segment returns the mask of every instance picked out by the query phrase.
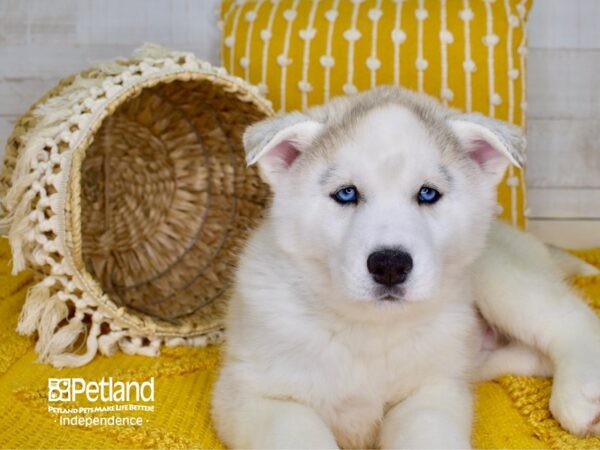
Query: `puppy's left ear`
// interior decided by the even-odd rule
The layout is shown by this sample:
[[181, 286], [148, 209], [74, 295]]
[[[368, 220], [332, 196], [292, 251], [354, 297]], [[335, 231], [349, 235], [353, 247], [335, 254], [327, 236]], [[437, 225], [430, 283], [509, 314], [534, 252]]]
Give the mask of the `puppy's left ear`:
[[509, 163], [522, 168], [525, 162], [525, 137], [519, 128], [506, 122], [492, 119], [477, 113], [454, 116], [450, 118], [449, 124], [462, 145], [463, 149], [480, 167], [484, 174], [489, 175], [496, 184], [500, 182]]

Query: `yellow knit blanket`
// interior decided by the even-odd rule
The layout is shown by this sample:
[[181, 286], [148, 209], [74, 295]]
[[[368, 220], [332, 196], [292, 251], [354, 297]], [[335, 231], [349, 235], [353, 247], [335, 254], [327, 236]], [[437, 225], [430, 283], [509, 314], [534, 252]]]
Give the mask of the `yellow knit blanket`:
[[[98, 357], [87, 366], [73, 369], [57, 369], [34, 363], [33, 340], [15, 334], [17, 319], [27, 289], [32, 281], [31, 274], [23, 273], [16, 277], [10, 276], [9, 262], [10, 256], [6, 240], [0, 238], [0, 448], [222, 448], [212, 429], [209, 413], [211, 387], [216, 375], [220, 354], [219, 347], [163, 349], [161, 357], [155, 358], [118, 354], [110, 358]], [[600, 448], [600, 438], [579, 439], [562, 430], [547, 411], [551, 381], [537, 378], [506, 376], [495, 382], [483, 383], [477, 387], [476, 417], [473, 446], [480, 448]], [[48, 378], [76, 377], [92, 380], [111, 377], [119, 381], [155, 379], [154, 411], [99, 413], [94, 415], [139, 416], [144, 420], [141, 426], [121, 426], [111, 425], [89, 426], [60, 424], [60, 415], [48, 410]], [[582, 291], [592, 306], [600, 313], [600, 276], [575, 278], [572, 283]], [[600, 266], [600, 248], [578, 253], [587, 261]], [[66, 404], [77, 408], [94, 404]]]

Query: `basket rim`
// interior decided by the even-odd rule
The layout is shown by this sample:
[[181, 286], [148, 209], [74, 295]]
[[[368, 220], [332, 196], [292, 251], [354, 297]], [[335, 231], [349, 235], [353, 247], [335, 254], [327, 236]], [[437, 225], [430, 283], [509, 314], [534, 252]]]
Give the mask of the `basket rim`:
[[208, 333], [222, 329], [222, 319], [215, 317], [204, 318], [200, 327], [193, 319], [195, 313], [183, 317], [174, 322], [154, 317], [124, 306], [116, 305], [103, 290], [99, 283], [85, 267], [82, 248], [81, 203], [81, 168], [87, 150], [91, 144], [95, 135], [106, 119], [130, 99], [140, 94], [143, 90], [177, 81], [194, 82], [207, 80], [222, 87], [225, 91], [235, 94], [239, 100], [251, 103], [267, 116], [273, 115], [273, 111], [269, 102], [258, 94], [255, 87], [240, 78], [203, 69], [193, 70], [179, 68], [174, 70], [164, 70], [138, 81], [108, 98], [106, 102], [94, 112], [93, 120], [82, 132], [73, 148], [70, 158], [65, 169], [67, 175], [61, 181], [61, 191], [66, 193], [64, 207], [63, 244], [65, 251], [64, 257], [74, 269], [74, 276], [88, 294], [92, 296], [101, 310], [118, 321], [120, 325], [129, 327], [142, 334], [154, 337], [191, 337]]

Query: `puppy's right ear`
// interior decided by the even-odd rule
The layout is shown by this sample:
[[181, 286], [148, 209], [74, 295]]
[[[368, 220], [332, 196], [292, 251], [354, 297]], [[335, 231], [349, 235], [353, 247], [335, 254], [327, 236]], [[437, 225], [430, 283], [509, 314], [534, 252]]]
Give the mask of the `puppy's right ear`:
[[285, 173], [289, 169], [300, 154], [308, 150], [316, 137], [323, 130], [323, 124], [299, 112], [294, 112], [264, 120], [249, 127], [244, 133], [243, 141], [246, 152], [246, 160], [249, 165], [258, 163], [263, 179], [271, 185], [275, 184]]

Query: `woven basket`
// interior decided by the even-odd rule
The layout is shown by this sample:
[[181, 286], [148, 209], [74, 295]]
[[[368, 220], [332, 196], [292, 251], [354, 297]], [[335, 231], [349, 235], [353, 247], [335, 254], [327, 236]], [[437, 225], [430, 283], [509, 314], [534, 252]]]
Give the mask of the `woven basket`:
[[254, 87], [190, 55], [147, 44], [130, 59], [107, 62], [61, 82], [20, 119], [7, 144], [4, 168], [0, 177], [1, 218], [0, 233], [8, 235], [12, 249], [14, 273], [31, 267], [39, 280], [29, 291], [18, 325], [18, 332], [37, 337], [36, 349], [42, 361], [58, 366], [77, 366], [89, 362], [97, 352], [109, 355], [120, 349], [128, 353], [157, 355], [161, 345], [203, 345], [219, 340], [222, 333], [222, 313], [237, 254], [248, 232], [260, 217], [268, 197], [268, 188], [261, 182], [255, 169], [246, 167], [241, 139], [245, 126], [272, 113], [268, 102], [260, 97]]

